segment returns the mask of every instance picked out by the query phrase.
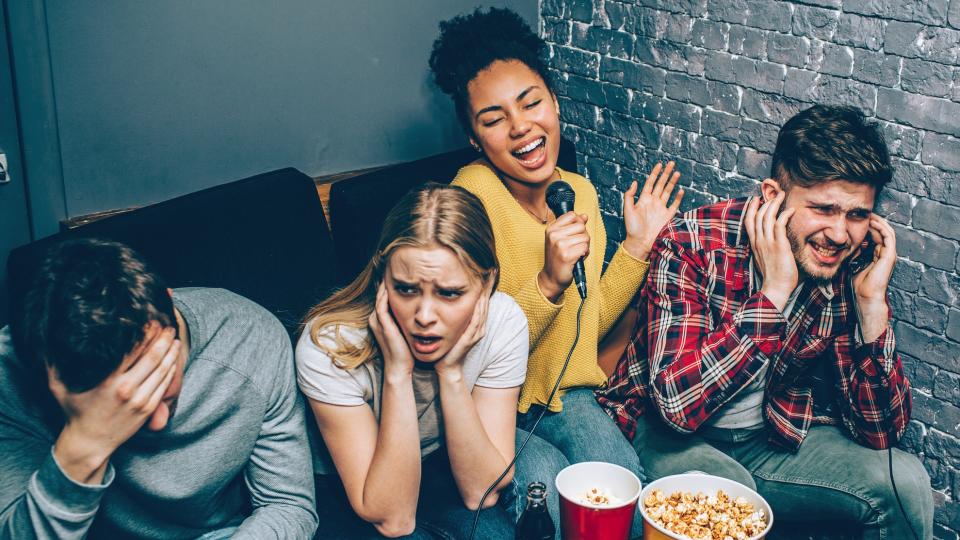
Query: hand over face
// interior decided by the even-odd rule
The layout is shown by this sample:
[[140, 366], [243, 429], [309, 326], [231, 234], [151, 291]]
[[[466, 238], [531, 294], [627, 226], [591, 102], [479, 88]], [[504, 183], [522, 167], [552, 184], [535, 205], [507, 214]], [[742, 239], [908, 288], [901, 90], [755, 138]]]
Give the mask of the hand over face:
[[485, 332], [494, 279], [490, 277], [484, 287], [475, 305], [470, 322], [460, 337], [448, 353], [437, 363], [435, 368], [439, 375], [452, 370], [460, 370], [469, 351], [485, 336]]
[[799, 273], [795, 257], [787, 235], [786, 227], [795, 210], [788, 209], [778, 215], [778, 211], [786, 198], [785, 191], [779, 191], [775, 198], [761, 205], [761, 198], [754, 198], [748, 204], [744, 220], [744, 225], [750, 241], [753, 256], [756, 267], [763, 277], [763, 285], [761, 290], [777, 307], [781, 312], [785, 309], [787, 301], [798, 283]]
[[674, 171], [674, 162], [670, 161], [665, 168], [659, 163], [651, 170], [640, 193], [636, 198], [638, 184], [635, 180], [624, 194], [624, 205], [623, 210], [626, 238], [623, 244], [629, 253], [636, 258], [643, 260], [647, 258], [656, 239], [661, 231], [677, 213], [684, 194], [684, 189], [680, 188], [671, 205], [669, 200], [680, 177], [680, 173]]
[[180, 367], [177, 362], [182, 344], [175, 337], [177, 332], [173, 327], [162, 328], [156, 323], [151, 323], [142, 342], [122, 360], [120, 367], [97, 386], [84, 392], [70, 392], [59, 379], [53, 368], [48, 368], [49, 388], [66, 415], [65, 431], [69, 431], [73, 440], [81, 440], [90, 453], [107, 458], [124, 442], [134, 435], [145, 424], [152, 430], [162, 429], [168, 422], [170, 411], [162, 399]]
[[895, 232], [886, 220], [875, 214], [871, 214], [869, 233], [875, 246], [873, 259], [864, 269], [854, 276], [853, 281], [854, 290], [861, 304], [873, 302], [885, 303], [887, 289], [897, 258]]
[[380, 348], [384, 363], [384, 372], [388, 374], [409, 375], [413, 371], [414, 361], [408, 344], [390, 312], [386, 285], [382, 281], [378, 287], [375, 307], [368, 319], [368, 323]]

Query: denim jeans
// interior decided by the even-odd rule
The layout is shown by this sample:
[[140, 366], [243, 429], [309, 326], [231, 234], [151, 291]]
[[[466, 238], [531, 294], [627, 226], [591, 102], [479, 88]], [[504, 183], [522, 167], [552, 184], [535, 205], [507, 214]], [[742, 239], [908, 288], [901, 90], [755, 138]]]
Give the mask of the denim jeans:
[[[891, 486], [888, 450], [875, 450], [857, 444], [840, 428], [833, 426], [813, 426], [796, 454], [785, 452], [769, 444], [764, 429], [754, 436], [737, 442], [725, 442], [695, 434], [685, 435], [676, 432], [657, 419], [641, 419], [633, 442], [645, 470], [654, 478], [695, 470], [735, 480], [759, 492], [772, 507], [776, 523], [841, 522], [859, 524], [865, 539], [904, 540], [913, 538]], [[912, 527], [921, 539], [932, 539], [933, 504], [929, 477], [920, 461], [908, 453], [893, 449], [893, 464], [897, 490]]]
[[[613, 421], [602, 409], [595, 398], [593, 389], [579, 388], [567, 391], [562, 398], [563, 410], [558, 413], [547, 412], [534, 433], [558, 449], [571, 464], [589, 461], [598, 461], [611, 463], [622, 466], [635, 474], [643, 481], [645, 478], [636, 453]], [[529, 431], [542, 408], [534, 405], [527, 413], [518, 416], [518, 427]], [[642, 535], [642, 521], [638, 511], [634, 518], [631, 537], [638, 537]], [[548, 490], [556, 491], [553, 479], [547, 482]], [[555, 523], [559, 525], [559, 512], [553, 515]]]
[[[423, 461], [415, 532], [402, 538], [413, 540], [459, 540], [469, 538], [476, 513], [465, 506], [455, 483], [446, 452], [442, 448], [429, 456]], [[512, 484], [501, 491], [497, 505], [481, 511], [475, 537], [479, 540], [513, 540], [515, 536], [515, 525], [525, 506], [526, 483], [554, 477], [567, 464], [562, 455], [553, 447], [538, 437], [533, 436], [518, 460]], [[335, 475], [316, 476], [319, 525], [316, 539], [347, 540], [378, 540], [384, 538], [374, 527], [357, 516], [350, 506], [339, 478]], [[517, 449], [525, 437], [527, 432], [517, 429]]]

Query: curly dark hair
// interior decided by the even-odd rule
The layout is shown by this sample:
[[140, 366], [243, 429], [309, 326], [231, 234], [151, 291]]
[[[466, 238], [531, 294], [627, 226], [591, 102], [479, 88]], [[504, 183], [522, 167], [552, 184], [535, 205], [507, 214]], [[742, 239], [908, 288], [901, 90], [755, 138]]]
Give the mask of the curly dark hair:
[[479, 73], [496, 61], [516, 60], [522, 62], [542, 78], [548, 89], [551, 89], [546, 60], [546, 44], [517, 13], [508, 9], [492, 8], [485, 12], [479, 8], [472, 13], [455, 17], [439, 24], [440, 35], [434, 42], [429, 64], [438, 87], [453, 99], [459, 121], [466, 132], [472, 135], [467, 86]]
[[844, 180], [873, 186], [878, 194], [892, 178], [893, 171], [887, 147], [882, 132], [876, 123], [868, 121], [859, 109], [847, 106], [816, 105], [799, 113], [787, 121], [780, 130], [773, 156], [771, 175], [785, 187], [795, 184], [805, 187], [835, 180]]
[[40, 374], [43, 366], [53, 367], [61, 381], [71, 392], [82, 392], [95, 387], [119, 367], [124, 356], [145, 338], [144, 328], [151, 321], [156, 321], [165, 327], [176, 327], [174, 308], [165, 283], [132, 249], [118, 242], [89, 238], [69, 240], [53, 245], [44, 255], [37, 272], [27, 290], [21, 305], [15, 307], [10, 325], [17, 354]]

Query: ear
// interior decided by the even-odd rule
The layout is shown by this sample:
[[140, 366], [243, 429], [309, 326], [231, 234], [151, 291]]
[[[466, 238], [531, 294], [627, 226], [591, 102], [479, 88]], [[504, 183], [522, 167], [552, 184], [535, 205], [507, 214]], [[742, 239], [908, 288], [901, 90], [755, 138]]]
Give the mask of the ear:
[[482, 148], [473, 136], [470, 136], [468, 139], [470, 144], [474, 149], [474, 150], [478, 152], [482, 152]]
[[172, 300], [173, 296], [172, 290], [171, 288], [167, 288], [168, 295], [171, 297]]
[[559, 104], [556, 94], [551, 91], [551, 94], [555, 108], [555, 111], [558, 116], [560, 115], [560, 111]]
[[760, 185], [761, 192], [764, 202], [768, 202], [774, 199], [782, 191], [784, 191], [778, 181], [767, 177]]

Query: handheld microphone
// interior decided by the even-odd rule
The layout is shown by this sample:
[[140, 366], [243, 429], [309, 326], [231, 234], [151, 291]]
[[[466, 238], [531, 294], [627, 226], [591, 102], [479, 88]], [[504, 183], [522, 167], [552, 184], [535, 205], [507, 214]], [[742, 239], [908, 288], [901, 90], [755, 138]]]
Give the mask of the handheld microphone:
[[[557, 180], [550, 184], [547, 189], [546, 196], [546, 204], [557, 218], [566, 213], [574, 210], [575, 197], [575, 193], [569, 184], [561, 180]], [[585, 299], [587, 294], [586, 287], [586, 279], [583, 258], [580, 258], [575, 264], [573, 270], [573, 279], [581, 298]]]

